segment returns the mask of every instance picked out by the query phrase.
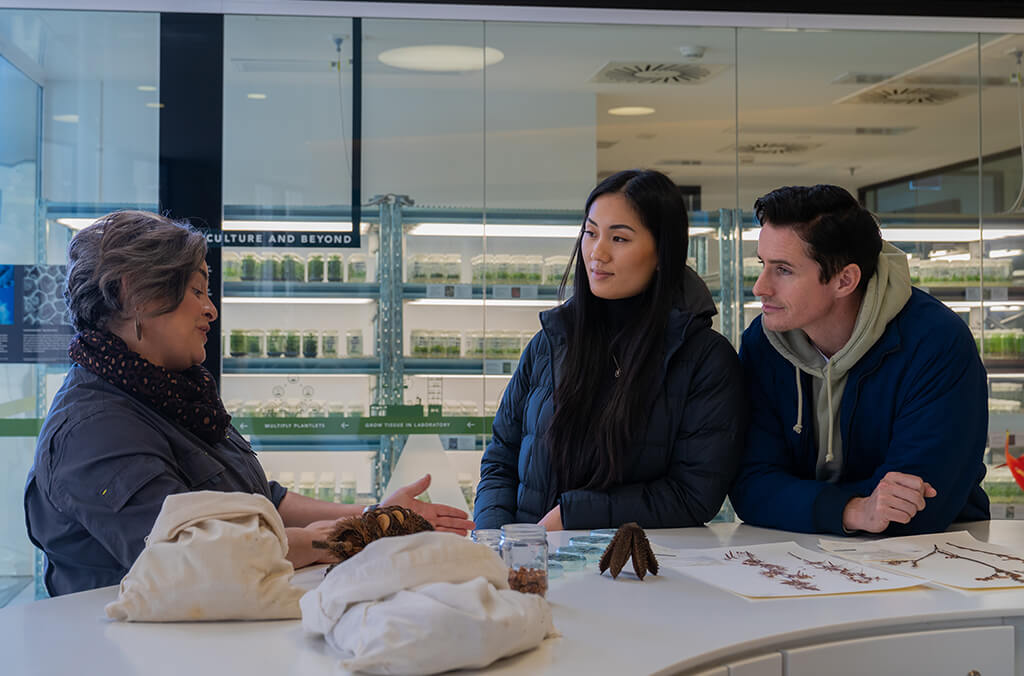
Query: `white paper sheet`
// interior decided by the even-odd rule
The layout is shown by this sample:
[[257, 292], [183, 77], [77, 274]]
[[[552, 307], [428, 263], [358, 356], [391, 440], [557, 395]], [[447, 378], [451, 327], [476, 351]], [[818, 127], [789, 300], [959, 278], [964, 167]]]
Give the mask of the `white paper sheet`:
[[789, 596], [809, 596], [884, 591], [913, 587], [921, 584], [921, 580], [892, 572], [885, 572], [826, 553], [816, 552], [801, 547], [794, 542], [695, 550], [676, 550], [674, 558], [659, 559], [660, 565], [677, 570], [709, 584], [746, 597], [759, 598]]
[[965, 531], [949, 533], [889, 538], [865, 542], [857, 541], [819, 540], [819, 547], [838, 556], [867, 563], [879, 569], [920, 577], [947, 586], [964, 589], [1024, 588], [1024, 553], [980, 541]]

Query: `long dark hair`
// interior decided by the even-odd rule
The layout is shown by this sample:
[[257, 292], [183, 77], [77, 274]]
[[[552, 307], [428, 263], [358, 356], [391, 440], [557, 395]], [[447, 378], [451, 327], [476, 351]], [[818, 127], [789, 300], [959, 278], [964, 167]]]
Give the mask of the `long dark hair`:
[[[589, 195], [585, 204], [584, 223], [595, 200], [604, 195], [621, 193], [654, 237], [658, 263], [651, 281], [641, 295], [637, 320], [614, 336], [602, 320], [601, 300], [592, 293], [585, 261], [581, 252], [582, 226], [559, 290], [563, 298], [571, 269], [575, 277], [571, 302], [566, 307], [570, 314], [566, 356], [553, 397], [554, 411], [546, 436], [561, 491], [580, 488], [603, 490], [622, 480], [630, 442], [644, 430], [647, 410], [652, 398], [652, 382], [660, 367], [667, 321], [672, 306], [681, 303], [688, 238], [688, 221], [685, 205], [678, 187], [664, 174], [651, 170], [626, 170], [602, 180]], [[605, 410], [597, 411], [599, 392], [612, 364], [612, 350], [621, 365], [621, 376], [615, 380]]]

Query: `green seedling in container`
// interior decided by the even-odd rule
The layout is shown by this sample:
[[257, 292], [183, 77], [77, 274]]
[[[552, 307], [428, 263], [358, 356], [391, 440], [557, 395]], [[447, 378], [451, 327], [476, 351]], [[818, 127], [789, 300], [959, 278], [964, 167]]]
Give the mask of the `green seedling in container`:
[[229, 335], [229, 352], [232, 357], [244, 357], [247, 353], [247, 338], [245, 332], [241, 330], [232, 330]]
[[267, 336], [267, 353], [268, 357], [278, 357], [283, 356], [285, 352], [286, 336], [281, 330], [276, 329], [270, 331]]
[[318, 337], [316, 332], [307, 332], [303, 334], [302, 345], [302, 352], [304, 357], [309, 358], [313, 358], [317, 357], [318, 349]]
[[343, 282], [343, 263], [341, 255], [330, 255], [327, 260], [327, 280], [330, 282]]
[[298, 357], [301, 349], [301, 335], [296, 331], [290, 331], [286, 334], [285, 349], [285, 357]]

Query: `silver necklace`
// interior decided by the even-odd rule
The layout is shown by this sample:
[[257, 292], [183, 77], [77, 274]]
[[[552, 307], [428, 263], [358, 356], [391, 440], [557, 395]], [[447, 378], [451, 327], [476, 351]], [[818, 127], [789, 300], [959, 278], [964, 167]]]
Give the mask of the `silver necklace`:
[[619, 378], [621, 374], [621, 368], [613, 352], [611, 355], [614, 365], [615, 365], [614, 378]]

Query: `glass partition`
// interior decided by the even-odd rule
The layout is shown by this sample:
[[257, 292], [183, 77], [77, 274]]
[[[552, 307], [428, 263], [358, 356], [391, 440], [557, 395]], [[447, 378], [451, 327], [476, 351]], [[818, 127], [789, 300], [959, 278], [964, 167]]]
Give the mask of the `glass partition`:
[[[158, 176], [158, 76], [159, 18], [157, 14], [11, 10], [0, 10], [0, 293], [0, 477], [0, 607], [17, 593], [32, 598], [32, 586], [20, 591], [20, 580], [30, 580], [39, 558], [25, 534], [22, 498], [26, 476], [32, 463], [36, 434], [67, 369], [66, 345], [71, 333], [60, 294], [66, 245], [74, 232], [105, 212], [125, 205], [156, 209]], [[38, 578], [35, 594], [46, 594]]]

